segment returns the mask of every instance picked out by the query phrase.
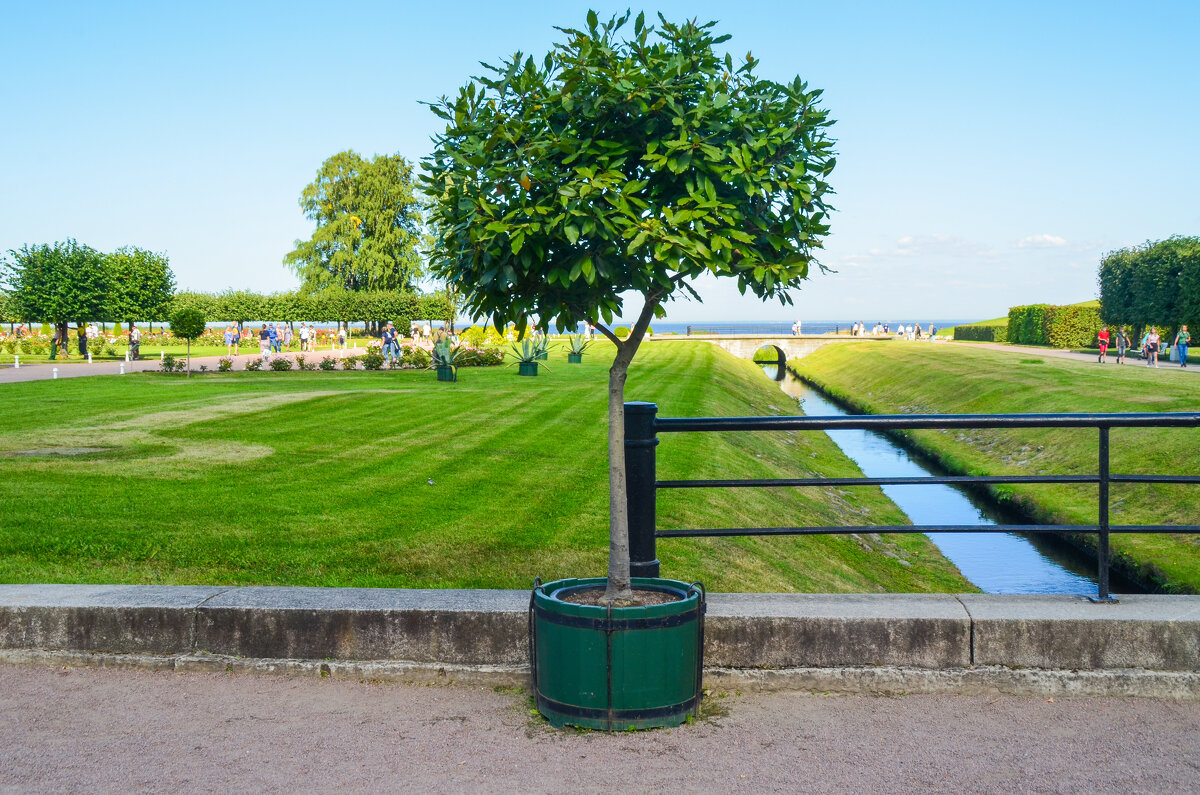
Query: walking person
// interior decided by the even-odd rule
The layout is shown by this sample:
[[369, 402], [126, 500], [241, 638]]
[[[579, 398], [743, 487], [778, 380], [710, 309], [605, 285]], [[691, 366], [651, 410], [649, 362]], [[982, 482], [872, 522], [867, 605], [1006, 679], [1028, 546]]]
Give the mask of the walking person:
[[1151, 327], [1145, 338], [1147, 357], [1147, 367], [1152, 366], [1157, 369], [1158, 365], [1157, 361], [1160, 343], [1160, 337], [1155, 327]]
[[308, 350], [309, 331], [305, 323], [301, 323], [298, 334], [300, 341], [300, 348], [302, 352]]
[[234, 327], [232, 339], [232, 355], [236, 357], [239, 353], [239, 344], [241, 340], [241, 327]]
[[130, 332], [130, 356], [131, 360], [138, 360], [140, 357], [140, 339], [141, 333], [139, 328], [135, 325], [134, 325]]
[[1187, 325], [1185, 324], [1180, 327], [1173, 343], [1180, 363], [1180, 366], [1186, 368], [1187, 364], [1188, 349], [1190, 342], [1190, 336]]
[[227, 327], [224, 333], [224, 341], [227, 347], [227, 356], [233, 355], [233, 342], [234, 332], [233, 327], [230, 323]]
[[1099, 352], [1098, 363], [1106, 363], [1106, 354], [1110, 339], [1110, 334], [1106, 325], [1098, 332], [1097, 336], [1099, 347]]
[[346, 350], [347, 336], [345, 327], [339, 324], [337, 335], [337, 345], [343, 352]]
[[283, 326], [283, 346], [285, 349], [289, 349], [293, 338], [293, 332], [290, 323]]
[[269, 361], [271, 352], [270, 343], [270, 332], [267, 325], [263, 324], [260, 329], [259, 335], [260, 349], [260, 354], [264, 362]]
[[389, 320], [381, 334], [382, 352], [386, 362], [390, 365], [393, 357], [393, 348], [396, 344], [396, 339], [397, 333], [392, 322]]
[[1122, 326], [1116, 333], [1117, 359], [1116, 360], [1118, 365], [1124, 364], [1127, 352], [1131, 344], [1131, 341], [1126, 327]]

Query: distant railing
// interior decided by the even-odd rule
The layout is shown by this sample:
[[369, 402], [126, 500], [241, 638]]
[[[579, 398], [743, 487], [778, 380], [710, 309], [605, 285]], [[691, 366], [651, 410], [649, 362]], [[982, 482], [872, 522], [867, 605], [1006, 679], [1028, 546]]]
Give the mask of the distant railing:
[[[1200, 476], [1112, 474], [1109, 468], [1109, 432], [1111, 428], [1200, 427], [1200, 412], [1104, 414], [1024, 414], [801, 416], [728, 418], [657, 418], [657, 404], [634, 402], [625, 403], [625, 436], [631, 568], [632, 576], [658, 577], [660, 565], [656, 555], [656, 538], [799, 535], [870, 533], [928, 533], [957, 532], [976, 533], [1097, 534], [1098, 595], [1092, 601], [1110, 602], [1110, 533], [1200, 533], [1200, 525], [1112, 525], [1109, 519], [1109, 496], [1111, 483], [1200, 484]], [[756, 479], [656, 480], [656, 451], [659, 433], [698, 432], [867, 430], [879, 432], [918, 429], [962, 429], [967, 428], [1065, 428], [1098, 430], [1098, 473], [1075, 475], [1038, 475], [820, 478]], [[980, 485], [1003, 484], [1095, 484], [1097, 488], [1097, 524], [1061, 525], [1028, 524], [1014, 525], [916, 525], [725, 528], [656, 530], [656, 492], [666, 488], [712, 488], [916, 485], [922, 484]]]
[[743, 335], [760, 336], [764, 335], [775, 336], [793, 336], [792, 325], [787, 323], [726, 326], [716, 325], [687, 325], [687, 336], [704, 334], [713, 335]]

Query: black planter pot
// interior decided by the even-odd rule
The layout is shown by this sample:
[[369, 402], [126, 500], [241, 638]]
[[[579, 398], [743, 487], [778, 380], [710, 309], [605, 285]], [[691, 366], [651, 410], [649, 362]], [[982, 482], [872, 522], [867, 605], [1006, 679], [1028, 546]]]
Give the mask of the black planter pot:
[[675, 726], [698, 714], [702, 691], [705, 595], [702, 585], [657, 578], [632, 578], [633, 587], [670, 593], [678, 599], [664, 604], [617, 608], [568, 602], [560, 598], [572, 592], [605, 588], [606, 578], [560, 580], [544, 584], [535, 581], [530, 607], [530, 637], [531, 671], [538, 710], [554, 726], [570, 725], [610, 731]]
[[518, 374], [522, 376], [537, 376], [538, 372], [538, 363], [535, 361], [531, 362], [518, 362]]

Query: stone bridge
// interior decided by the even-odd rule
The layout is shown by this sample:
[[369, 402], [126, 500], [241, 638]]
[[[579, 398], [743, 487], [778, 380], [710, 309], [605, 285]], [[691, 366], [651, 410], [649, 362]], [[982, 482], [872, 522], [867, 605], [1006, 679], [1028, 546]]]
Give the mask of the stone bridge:
[[705, 341], [718, 345], [736, 357], [747, 359], [753, 359], [756, 352], [764, 348], [773, 348], [781, 365], [788, 360], [803, 358], [824, 345], [843, 342], [871, 340], [880, 341], [888, 338], [883, 338], [819, 335], [698, 335], [678, 336], [653, 336], [652, 342]]

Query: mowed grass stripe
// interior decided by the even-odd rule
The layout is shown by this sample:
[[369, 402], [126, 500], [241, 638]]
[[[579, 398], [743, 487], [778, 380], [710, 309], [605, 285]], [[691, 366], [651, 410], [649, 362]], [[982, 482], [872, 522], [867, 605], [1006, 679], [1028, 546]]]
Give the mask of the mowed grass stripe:
[[[459, 384], [438, 384], [429, 372], [236, 374], [180, 379], [152, 374], [11, 385], [0, 393], [0, 500], [0, 581], [136, 582], [415, 587], [527, 587], [533, 578], [603, 574], [607, 558], [606, 381], [612, 346], [598, 345], [581, 365], [567, 365], [556, 351], [547, 371], [535, 378], [517, 377], [514, 368], [463, 369]], [[664, 540], [659, 551], [667, 575], [704, 580], [711, 589], [785, 591], [970, 590], [955, 569], [924, 539], [829, 539]], [[658, 402], [665, 416], [777, 414], [792, 404], [753, 367], [706, 343], [648, 344], [631, 373], [627, 397]], [[842, 493], [825, 490], [707, 491], [661, 494], [660, 527], [774, 523], [903, 522], [903, 515], [876, 489]], [[824, 435], [689, 434], [666, 437], [660, 449], [663, 477], [695, 476], [715, 470], [745, 476], [781, 476], [801, 470], [833, 475], [858, 473]], [[39, 434], [66, 442], [110, 434], [116, 446], [106, 453], [62, 460], [5, 458], [9, 441]], [[29, 410], [29, 405], [48, 398], [61, 401], [51, 418]]]

